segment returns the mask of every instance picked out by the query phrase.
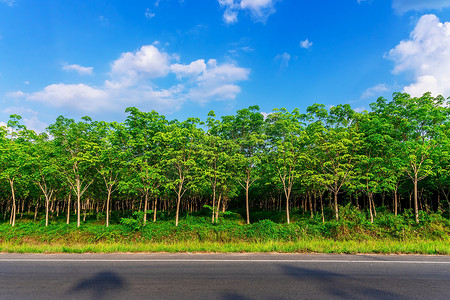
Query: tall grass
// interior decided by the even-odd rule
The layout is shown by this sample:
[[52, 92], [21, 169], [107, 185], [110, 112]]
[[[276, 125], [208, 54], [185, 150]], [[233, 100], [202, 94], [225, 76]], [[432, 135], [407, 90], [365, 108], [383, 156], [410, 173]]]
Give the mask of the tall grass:
[[90, 220], [78, 228], [74, 223], [68, 224], [54, 221], [46, 228], [42, 223], [23, 220], [13, 227], [6, 223], [0, 224], [0, 252], [26, 252], [43, 253], [66, 252], [74, 253], [91, 252], [186, 252], [309, 252], [332, 253], [409, 253], [432, 254], [450, 254], [450, 221], [437, 214], [420, 213], [420, 223], [414, 223], [414, 217], [411, 212], [398, 216], [380, 211], [373, 224], [369, 222], [365, 213], [349, 206], [340, 207], [340, 221], [333, 220], [322, 223], [320, 216], [311, 219], [295, 212], [291, 224], [277, 223], [275, 219], [264, 219], [264, 212], [256, 213], [257, 218], [253, 224], [242, 224], [242, 217], [237, 214], [229, 214], [221, 219], [218, 224], [211, 224], [209, 216], [198, 215], [187, 215], [180, 221], [179, 226], [175, 226], [172, 220], [165, 218], [155, 223], [149, 222], [144, 227], [142, 222], [143, 214], [137, 214], [107, 227], [97, 220]]

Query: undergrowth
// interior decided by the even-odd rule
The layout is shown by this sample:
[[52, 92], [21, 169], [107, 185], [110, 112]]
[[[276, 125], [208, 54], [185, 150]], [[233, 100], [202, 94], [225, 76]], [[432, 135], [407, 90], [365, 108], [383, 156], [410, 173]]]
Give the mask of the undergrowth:
[[42, 221], [21, 220], [13, 227], [4, 221], [0, 226], [0, 251], [31, 252], [51, 251], [55, 252], [101, 252], [134, 251], [193, 251], [225, 252], [242, 251], [320, 252], [331, 253], [352, 253], [357, 252], [374, 253], [425, 253], [450, 254], [450, 221], [439, 214], [419, 213], [419, 223], [414, 223], [413, 211], [407, 211], [401, 215], [396, 216], [391, 213], [381, 210], [372, 223], [368, 220], [367, 213], [351, 206], [342, 206], [339, 220], [330, 219], [323, 223], [320, 215], [310, 216], [301, 212], [294, 212], [292, 218], [295, 221], [290, 224], [284, 223], [280, 213], [276, 219], [261, 218], [265, 212], [255, 212], [252, 224], [244, 224], [242, 216], [235, 211], [222, 216], [216, 224], [211, 223], [211, 217], [208, 213], [185, 214], [177, 227], [168, 214], [160, 213], [158, 222], [152, 223], [150, 211], [144, 226], [144, 214], [140, 212], [123, 217], [106, 227], [103, 220], [88, 219], [77, 229], [75, 221], [68, 225], [58, 220], [52, 220], [47, 228]]

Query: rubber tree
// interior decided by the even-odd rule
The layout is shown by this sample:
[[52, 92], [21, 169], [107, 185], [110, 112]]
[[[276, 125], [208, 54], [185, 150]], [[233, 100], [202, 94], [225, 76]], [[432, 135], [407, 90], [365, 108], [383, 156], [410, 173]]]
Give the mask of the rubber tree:
[[28, 169], [31, 181], [37, 186], [39, 187], [45, 198], [45, 226], [48, 226], [49, 218], [49, 207], [52, 197], [62, 183], [58, 179], [58, 162], [56, 158], [56, 152], [54, 140], [50, 140], [48, 136], [45, 132], [37, 135], [32, 132], [34, 142], [30, 145], [29, 150]]
[[328, 190], [334, 195], [334, 207], [336, 220], [339, 220], [338, 199], [338, 195], [344, 185], [349, 183], [354, 175], [355, 168], [359, 160], [358, 151], [362, 141], [360, 132], [357, 126], [355, 126], [355, 113], [348, 104], [331, 107], [329, 113], [323, 105], [316, 104], [307, 108], [308, 113], [305, 117], [310, 123], [308, 126], [308, 133], [316, 151], [310, 153], [315, 156], [319, 163], [322, 183], [326, 185]]
[[162, 166], [166, 172], [167, 179], [166, 188], [172, 189], [177, 196], [176, 205], [176, 216], [175, 225], [178, 226], [179, 220], [180, 205], [183, 197], [193, 179], [194, 172], [198, 159], [198, 152], [199, 145], [203, 131], [196, 126], [201, 122], [196, 118], [190, 118], [183, 122], [174, 121], [168, 126], [166, 131], [157, 133], [154, 140], [165, 148], [160, 157]]
[[162, 154], [165, 150], [161, 142], [157, 137], [167, 131], [167, 127], [168, 123], [164, 116], [160, 115], [156, 111], [147, 112], [143, 112], [134, 107], [126, 108], [126, 111], [129, 115], [125, 122], [125, 131], [117, 136], [117, 139], [124, 139], [126, 145], [127, 159], [133, 167], [131, 176], [127, 177], [130, 179], [124, 184], [130, 188], [140, 190], [144, 196], [144, 226], [147, 220], [148, 201], [150, 196], [154, 197], [153, 221], [156, 221], [156, 214], [158, 189], [165, 180], [163, 169]]
[[414, 187], [414, 209], [415, 221], [419, 223], [418, 204], [418, 183], [425, 178], [434, 173], [434, 166], [436, 162], [432, 160], [433, 153], [439, 144], [441, 128], [448, 121], [449, 111], [449, 106], [446, 100], [442, 96], [432, 97], [430, 93], [426, 93], [420, 97], [412, 97], [406, 93], [394, 93], [392, 101], [388, 102], [383, 98], [379, 98], [373, 107], [379, 115], [387, 119], [395, 126], [392, 135], [396, 140], [400, 149], [399, 155], [409, 167], [404, 170], [412, 182]]
[[219, 211], [221, 202], [226, 193], [230, 190], [230, 182], [235, 173], [234, 162], [234, 155], [237, 150], [237, 146], [233, 140], [224, 139], [220, 134], [222, 124], [219, 120], [215, 119], [215, 115], [213, 111], [208, 112], [208, 118], [206, 123], [207, 127], [207, 132], [203, 135], [198, 150], [198, 163], [195, 168], [196, 176], [208, 182], [212, 193], [212, 223], [218, 222]]
[[250, 222], [249, 189], [254, 182], [259, 178], [259, 174], [255, 171], [261, 159], [262, 150], [264, 143], [263, 135], [264, 125], [264, 117], [259, 110], [259, 106], [250, 106], [249, 108], [238, 110], [236, 115], [222, 117], [222, 134], [224, 138], [233, 140], [238, 146], [238, 151], [235, 156], [236, 160], [236, 166], [238, 170], [237, 177], [239, 183], [245, 191], [246, 221], [248, 225]]
[[104, 184], [107, 196], [106, 199], [106, 227], [108, 227], [109, 223], [111, 195], [117, 190], [127, 162], [126, 151], [124, 151], [123, 142], [120, 138], [121, 131], [124, 131], [124, 125], [116, 122], [109, 123], [101, 121], [93, 123], [93, 135], [91, 141], [91, 146], [86, 154], [89, 155], [94, 167]]
[[286, 202], [286, 218], [288, 225], [290, 222], [290, 198], [294, 184], [300, 181], [305, 174], [304, 169], [307, 163], [308, 159], [306, 152], [306, 146], [308, 137], [303, 129], [300, 112], [297, 108], [291, 113], [284, 108], [280, 109], [275, 109], [273, 113], [269, 114], [266, 120], [266, 138], [267, 143], [265, 149], [267, 161], [266, 164], [278, 180], [282, 184]]
[[82, 121], [76, 122], [72, 119], [59, 116], [54, 124], [50, 125], [48, 129], [54, 140], [56, 151], [56, 155], [58, 172], [63, 179], [67, 182], [77, 199], [77, 227], [81, 226], [81, 198], [94, 180], [93, 169], [94, 162], [91, 155], [89, 155], [90, 149], [93, 145], [92, 138], [94, 134], [92, 131], [92, 119], [88, 117], [83, 117]]

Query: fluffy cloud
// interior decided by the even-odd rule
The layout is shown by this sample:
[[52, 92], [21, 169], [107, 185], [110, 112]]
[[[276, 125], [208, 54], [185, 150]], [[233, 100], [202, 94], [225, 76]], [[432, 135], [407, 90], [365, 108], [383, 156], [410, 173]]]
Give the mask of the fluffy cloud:
[[92, 87], [84, 84], [53, 84], [44, 88], [44, 90], [27, 95], [27, 99], [35, 101], [43, 102], [55, 107], [67, 107], [69, 108], [76, 107], [80, 110], [87, 111], [95, 111], [108, 104], [108, 94], [104, 89]]
[[414, 78], [414, 82], [408, 86], [404, 87], [403, 91], [415, 96], [419, 96], [428, 91], [432, 92], [434, 95], [441, 94], [446, 97], [450, 96], [450, 22], [443, 23], [433, 14], [422, 16], [411, 33], [409, 39], [402, 41], [394, 48], [387, 53], [386, 57], [394, 61], [395, 65], [393, 72], [395, 74], [406, 72], [410, 72]]
[[370, 88], [366, 89], [361, 96], [361, 98], [368, 98], [376, 96], [376, 97], [380, 96], [380, 93], [382, 93], [386, 92], [390, 90], [387, 86], [387, 85], [383, 83], [384, 84], [379, 84]]
[[211, 59], [206, 63], [202, 58], [188, 65], [174, 64], [171, 68], [178, 78], [185, 77], [190, 78], [190, 81], [186, 83], [189, 87], [185, 98], [198, 102], [203, 103], [210, 99], [223, 100], [228, 100], [235, 99], [236, 95], [241, 91], [240, 87], [235, 82], [248, 80], [249, 70], [244, 68], [239, 67], [232, 63], [228, 63], [219, 65], [215, 59]]
[[70, 64], [72, 65], [66, 64], [63, 65], [63, 70], [70, 71], [74, 71], [80, 74], [81, 75], [91, 75], [93, 71], [93, 67], [85, 67], [75, 64]]
[[313, 43], [308, 40], [310, 39], [306, 39], [300, 42], [300, 47], [306, 49], [308, 49], [312, 47]]
[[171, 57], [166, 53], [161, 51], [153, 45], [148, 45], [146, 46], [142, 46], [137, 52], [127, 52], [122, 54], [120, 58], [113, 62], [112, 67], [112, 72], [113, 76], [137, 78], [138, 77], [154, 78], [163, 77], [167, 75], [170, 69], [169, 61]]
[[393, 0], [392, 5], [392, 6], [396, 11], [400, 13], [404, 13], [408, 11], [413, 10], [419, 11], [429, 9], [441, 9], [446, 7], [450, 7], [450, 2], [447, 0]]
[[[111, 63], [110, 79], [104, 81], [104, 85], [98, 87], [85, 84], [52, 84], [39, 91], [32, 93], [25, 93], [21, 91], [12, 92], [7, 95], [12, 98], [24, 98], [31, 101], [41, 102], [53, 107], [57, 107], [86, 112], [111, 111], [122, 111], [127, 105], [139, 106], [164, 112], [168, 112], [180, 109], [183, 103], [187, 101], [193, 101], [202, 103], [212, 100], [233, 100], [241, 90], [237, 83], [248, 79], [249, 70], [238, 66], [234, 63], [226, 63], [220, 64], [214, 59], [207, 60], [200, 59], [187, 64], [177, 63], [177, 55], [172, 55], [160, 50], [153, 45], [147, 45], [134, 52], [123, 53], [118, 59]], [[164, 79], [163, 82], [171, 82], [168, 87], [159, 87], [153, 83], [153, 79]], [[172, 83], [174, 78], [178, 82]]]
[[225, 8], [224, 16], [224, 21], [229, 24], [238, 22], [238, 11], [246, 11], [250, 13], [254, 20], [265, 23], [267, 19], [271, 14], [275, 13], [275, 3], [282, 0], [218, 0], [220, 5]]

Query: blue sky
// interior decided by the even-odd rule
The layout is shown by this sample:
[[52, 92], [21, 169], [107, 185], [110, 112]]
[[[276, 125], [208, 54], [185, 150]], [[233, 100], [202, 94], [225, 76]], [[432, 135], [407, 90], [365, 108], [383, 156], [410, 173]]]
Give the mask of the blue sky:
[[365, 110], [379, 96], [390, 98], [393, 92], [404, 91], [418, 97], [426, 91], [450, 97], [450, 22], [450, 0], [328, 0], [318, 1], [296, 0], [155, 0], [148, 1], [94, 0], [85, 1], [27, 0], [0, 0], [0, 122], [7, 122], [10, 114], [20, 114], [29, 128], [41, 131], [60, 115], [77, 119], [87, 115], [97, 120], [122, 121], [126, 118], [125, 108], [131, 106], [147, 111], [154, 109], [170, 118], [205, 117], [209, 110], [215, 110], [217, 115], [233, 114], [236, 110], [256, 104], [268, 114], [273, 108], [304, 109], [315, 102], [329, 106], [348, 103], [356, 110]]

